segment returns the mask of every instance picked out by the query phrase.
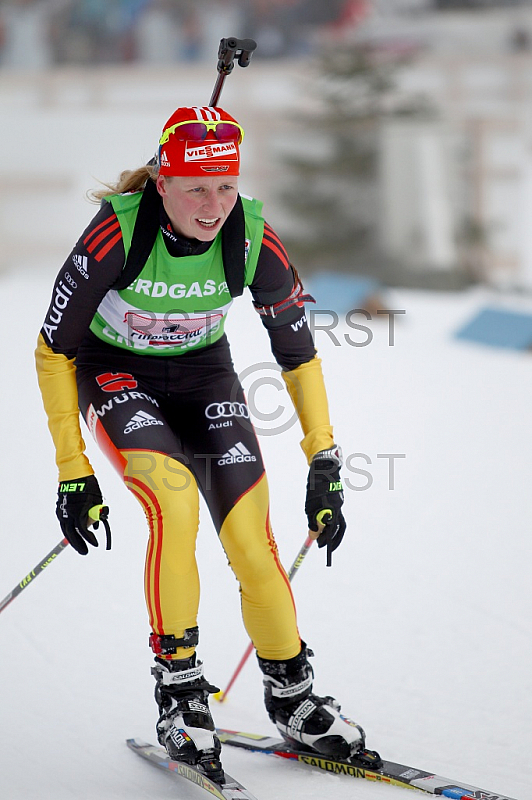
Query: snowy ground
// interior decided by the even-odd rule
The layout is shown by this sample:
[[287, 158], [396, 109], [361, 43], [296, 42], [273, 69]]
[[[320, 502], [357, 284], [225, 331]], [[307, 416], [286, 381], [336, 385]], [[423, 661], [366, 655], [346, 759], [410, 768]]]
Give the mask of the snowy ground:
[[[530, 488], [532, 440], [530, 418], [530, 355], [481, 348], [453, 340], [451, 335], [489, 297], [481, 290], [454, 296], [405, 292], [386, 295], [388, 307], [407, 310], [396, 326], [394, 347], [389, 345], [387, 319], [372, 320], [373, 341], [365, 348], [349, 345], [357, 332], [342, 323], [336, 331], [337, 345], [323, 332], [317, 333], [338, 441], [350, 458], [346, 496], [348, 532], [331, 570], [325, 568], [323, 551], [312, 550], [294, 583], [301, 633], [315, 651], [316, 690], [338, 696], [346, 712], [366, 728], [369, 744], [387, 757], [526, 800], [532, 796], [532, 686]], [[200, 798], [200, 790], [159, 773], [129, 752], [124, 740], [132, 735], [153, 741], [156, 716], [142, 590], [143, 559], [146, 536], [143, 514], [87, 435], [88, 448], [111, 510], [114, 545], [110, 554], [101, 549], [84, 558], [69, 549], [0, 615], [1, 800], [130, 800], [134, 798]], [[53, 454], [34, 374], [32, 350], [51, 289], [55, 266], [23, 265], [0, 281], [4, 330], [11, 331], [1, 356], [3, 383], [0, 406], [3, 556], [0, 562], [0, 599], [61, 539], [54, 513], [56, 482]], [[237, 586], [204, 512], [198, 552], [203, 590], [200, 614], [201, 652], [209, 679], [224, 687], [248, 642], [240, 618]], [[259, 756], [228, 750], [224, 756], [225, 766], [263, 800], [282, 798], [401, 798], [405, 790], [328, 776]], [[300, 431], [294, 425], [278, 435], [262, 435], [261, 443], [271, 483], [273, 525], [287, 567], [306, 536], [303, 508], [306, 467], [298, 445]], [[225, 704], [214, 708], [219, 726], [273, 733], [263, 708], [260, 675], [252, 657]], [[236, 302], [229, 329], [238, 369], [270, 359], [267, 337], [246, 298]], [[276, 409], [284, 395], [264, 385], [254, 396], [261, 412]], [[395, 459], [394, 488], [390, 489], [389, 460], [384, 454], [405, 454]], [[21, 275], [31, 274], [31, 293]]]

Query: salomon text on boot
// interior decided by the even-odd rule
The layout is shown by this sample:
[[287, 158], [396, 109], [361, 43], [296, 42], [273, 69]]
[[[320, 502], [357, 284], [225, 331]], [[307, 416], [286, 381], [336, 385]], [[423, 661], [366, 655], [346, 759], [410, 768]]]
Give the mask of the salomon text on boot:
[[[160, 716], [156, 726], [159, 743], [165, 748], [172, 759], [185, 762], [199, 767], [212, 780], [219, 782], [223, 781], [224, 775], [220, 759], [221, 745], [215, 731], [215, 727], [208, 704], [208, 695], [220, 690], [206, 681], [203, 672], [203, 666], [194, 653], [190, 658], [173, 660], [157, 657], [152, 672], [156, 680], [155, 697], [159, 707]], [[162, 640], [171, 637], [157, 637]]]
[[375, 765], [380, 761], [379, 755], [365, 749], [365, 734], [361, 727], [340, 713], [340, 704], [330, 696], [320, 697], [312, 693], [313, 679], [313, 670], [307, 659], [313, 653], [303, 644], [300, 655], [285, 661], [258, 658], [259, 665], [264, 675], [265, 703], [268, 714], [285, 740], [300, 749], [310, 749], [332, 758], [354, 760]]

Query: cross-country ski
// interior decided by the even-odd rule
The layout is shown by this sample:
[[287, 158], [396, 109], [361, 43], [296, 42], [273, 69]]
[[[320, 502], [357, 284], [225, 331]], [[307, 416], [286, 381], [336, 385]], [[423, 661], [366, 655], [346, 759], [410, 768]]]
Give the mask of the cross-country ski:
[[245, 749], [252, 752], [275, 756], [306, 767], [315, 768], [334, 775], [366, 779], [370, 781], [413, 789], [455, 800], [516, 800], [505, 795], [473, 786], [464, 782], [451, 780], [420, 769], [385, 760], [381, 760], [381, 766], [373, 767], [365, 765], [354, 757], [348, 760], [333, 759], [315, 752], [295, 748], [283, 740], [277, 738], [223, 729], [217, 729], [219, 739], [224, 744]]
[[139, 739], [132, 738], [127, 740], [128, 747], [140, 756], [159, 768], [189, 781], [220, 800], [257, 800], [254, 795], [225, 771], [224, 778], [220, 781], [214, 781], [198, 767], [182, 762], [172, 760], [164, 748], [144, 742]]

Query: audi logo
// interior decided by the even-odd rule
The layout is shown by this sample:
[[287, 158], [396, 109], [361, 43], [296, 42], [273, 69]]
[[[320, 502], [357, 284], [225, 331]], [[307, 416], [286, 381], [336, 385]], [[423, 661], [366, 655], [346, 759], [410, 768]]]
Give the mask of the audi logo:
[[75, 289], [77, 288], [77, 283], [68, 272], [66, 272], [64, 277], [67, 282]]
[[221, 418], [240, 417], [246, 419], [250, 419], [249, 410], [245, 403], [231, 402], [227, 401], [220, 403], [212, 403], [206, 407], [205, 412], [206, 417], [212, 420]]

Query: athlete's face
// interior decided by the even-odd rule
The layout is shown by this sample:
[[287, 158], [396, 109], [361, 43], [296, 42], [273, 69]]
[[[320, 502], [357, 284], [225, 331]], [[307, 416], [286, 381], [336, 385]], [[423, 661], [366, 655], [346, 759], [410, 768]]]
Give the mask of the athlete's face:
[[203, 177], [179, 177], [159, 176], [157, 180], [157, 189], [163, 200], [163, 205], [176, 233], [188, 238], [194, 238], [204, 241], [213, 241], [235, 204], [238, 190], [236, 177], [209, 176]]

